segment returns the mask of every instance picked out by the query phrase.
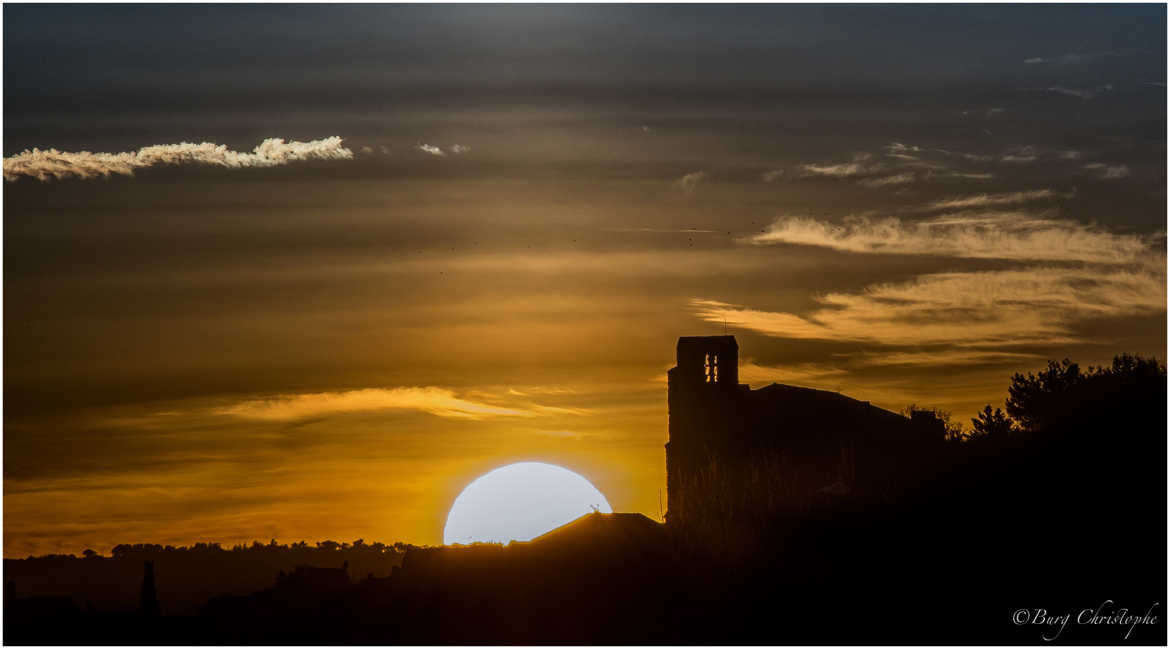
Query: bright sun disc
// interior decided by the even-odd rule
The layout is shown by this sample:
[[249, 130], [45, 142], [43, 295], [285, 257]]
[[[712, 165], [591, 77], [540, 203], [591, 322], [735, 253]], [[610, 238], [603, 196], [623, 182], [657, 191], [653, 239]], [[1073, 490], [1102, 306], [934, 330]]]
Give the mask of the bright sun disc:
[[522, 462], [498, 468], [474, 480], [457, 497], [449, 512], [444, 532], [444, 544], [458, 543], [528, 541], [594, 510], [604, 513], [612, 513], [612, 509], [603, 494], [582, 476], [559, 466], [535, 462]]

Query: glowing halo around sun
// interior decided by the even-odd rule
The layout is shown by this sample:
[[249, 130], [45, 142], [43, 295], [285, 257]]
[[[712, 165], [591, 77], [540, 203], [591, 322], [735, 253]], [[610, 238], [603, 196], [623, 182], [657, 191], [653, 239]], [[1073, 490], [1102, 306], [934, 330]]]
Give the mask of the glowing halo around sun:
[[454, 502], [449, 512], [443, 535], [444, 544], [487, 542], [527, 541], [593, 511], [612, 514], [612, 509], [604, 495], [582, 476], [560, 466], [536, 462], [523, 462], [505, 466], [486, 473], [467, 485]]

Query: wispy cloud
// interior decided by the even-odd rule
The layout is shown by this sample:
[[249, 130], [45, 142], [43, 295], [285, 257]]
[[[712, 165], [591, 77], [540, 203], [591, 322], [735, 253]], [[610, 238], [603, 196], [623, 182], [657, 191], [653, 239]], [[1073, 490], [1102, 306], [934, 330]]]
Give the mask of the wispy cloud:
[[848, 374], [847, 370], [829, 365], [818, 363], [805, 363], [777, 366], [760, 365], [753, 360], [740, 360], [739, 369], [739, 380], [749, 384], [759, 384], [776, 382], [790, 384], [812, 384]]
[[[979, 170], [963, 171], [960, 166], [965, 163], [986, 163], [994, 160], [995, 156], [923, 146], [894, 141], [883, 146], [880, 153], [883, 160], [875, 160], [872, 154], [865, 152], [856, 153], [848, 162], [808, 163], [796, 166], [796, 176], [806, 178], [815, 177], [854, 181], [860, 185], [873, 188], [884, 188], [936, 180], [986, 180], [992, 178], [992, 174]], [[1024, 159], [1017, 157], [1024, 153], [1009, 153], [1009, 161], [1032, 161], [1035, 157]], [[766, 182], [780, 177], [780, 171], [772, 171], [765, 176]], [[989, 116], [1003, 112], [1002, 108], [988, 109]]]
[[[759, 385], [773, 382], [826, 389], [839, 389], [849, 384], [851, 392], [858, 383], [855, 377], [857, 372], [877, 367], [939, 368], [960, 366], [968, 370], [973, 366], [993, 366], [1018, 365], [1042, 361], [1043, 357], [1038, 354], [980, 349], [936, 347], [935, 349], [907, 351], [900, 348], [889, 348], [834, 354], [831, 361], [793, 363], [774, 365], [760, 363], [753, 359], [741, 359], [739, 367], [739, 379], [745, 383]], [[873, 388], [872, 381], [864, 384]]]
[[[932, 147], [924, 147], [916, 145], [909, 145], [899, 142], [892, 142], [884, 147], [887, 156], [905, 160], [917, 160], [924, 156], [931, 155], [958, 158], [971, 162], [986, 162], [992, 160], [992, 156]], [[989, 109], [989, 111], [1001, 111], [1004, 109]]]
[[1031, 57], [1024, 60], [1025, 65], [1054, 64], [1073, 64], [1093, 61], [1109, 57], [1118, 56], [1117, 52], [1107, 51], [1101, 52], [1071, 52], [1056, 56], [1040, 57], [1042, 56]]
[[419, 143], [414, 148], [426, 154], [438, 157], [445, 157], [449, 154], [454, 155], [460, 155], [470, 151], [471, 147], [459, 144], [454, 144], [450, 146], [445, 150], [441, 146], [424, 143]]
[[963, 152], [955, 152], [951, 154], [962, 158], [970, 162], [987, 162], [992, 160], [994, 156], [983, 154], [975, 154]]
[[[924, 274], [904, 282], [872, 284], [858, 291], [830, 293], [816, 298], [818, 307], [807, 313], [768, 311], [707, 299], [694, 299], [691, 304], [700, 319], [782, 338], [845, 341], [894, 346], [941, 346], [927, 355], [882, 355], [873, 363], [914, 364], [1013, 362], [1021, 359], [1003, 346], [1081, 343], [1075, 325], [1091, 319], [1156, 314], [1166, 310], [1166, 265], [1160, 249], [1165, 233], [1150, 235], [1118, 234], [1096, 226], [1025, 211], [986, 212], [963, 208], [985, 208], [1053, 198], [1059, 195], [1047, 189], [1040, 190], [950, 198], [930, 204], [927, 209], [957, 209], [922, 221], [907, 222], [897, 218], [850, 217], [839, 225], [812, 218], [784, 217], [748, 240], [757, 244], [798, 244], [864, 254], [896, 254], [1008, 260], [1032, 264], [1019, 269]], [[1058, 262], [1060, 266], [1035, 265]]]
[[709, 174], [704, 171], [697, 171], [686, 174], [675, 182], [676, 187], [689, 194], [693, 191], [699, 183], [709, 178]]
[[1123, 164], [1113, 165], [1098, 162], [1090, 163], [1084, 165], [1085, 169], [1098, 172], [1100, 178], [1105, 179], [1119, 179], [1128, 177], [1130, 173], [1129, 167]]
[[701, 319], [780, 338], [862, 342], [892, 346], [943, 345], [974, 347], [1068, 344], [1081, 341], [1072, 330], [1075, 323], [1089, 319], [1165, 313], [1165, 266], [1159, 269], [1140, 268], [1105, 271], [1100, 268], [1028, 268], [1016, 270], [929, 274], [905, 282], [870, 285], [859, 293], [831, 293], [818, 298], [821, 308], [807, 314], [763, 311], [712, 300], [694, 299], [690, 304]]
[[872, 173], [870, 166], [855, 162], [831, 164], [806, 164], [800, 166], [807, 176], [823, 176], [839, 178], [845, 178], [869, 174]]
[[452, 390], [435, 387], [401, 387], [388, 389], [374, 388], [336, 392], [286, 394], [260, 399], [251, 399], [216, 409], [215, 414], [228, 415], [261, 420], [294, 420], [346, 413], [392, 410], [413, 410], [451, 418], [478, 419], [499, 416], [525, 417], [537, 414], [542, 408], [509, 408], [458, 397]]
[[110, 153], [82, 151], [78, 152], [66, 152], [55, 149], [42, 150], [38, 149], [27, 150], [3, 159], [3, 175], [6, 180], [14, 181], [23, 176], [45, 181], [49, 179], [108, 177], [112, 174], [133, 176], [136, 169], [160, 165], [202, 164], [233, 168], [270, 167], [311, 159], [352, 159], [352, 151], [342, 146], [342, 138], [334, 136], [306, 142], [295, 141], [289, 142], [279, 138], [268, 138], [250, 152], [231, 151], [227, 146], [208, 142], [153, 145], [129, 152]]
[[983, 172], [946, 172], [938, 175], [944, 178], [954, 178], [966, 180], [973, 180], [984, 181], [994, 178], [994, 174]]
[[1152, 254], [1153, 241], [1165, 235], [1145, 236], [1113, 233], [1096, 226], [1024, 212], [959, 212], [917, 222], [906, 222], [894, 217], [884, 218], [850, 217], [841, 226], [813, 218], [781, 217], [766, 230], [747, 239], [754, 244], [792, 244], [814, 246], [855, 253], [947, 256], [951, 257], [1040, 261], [1073, 261], [1099, 263], [1129, 263]]
[[1012, 364], [1042, 360], [1042, 355], [1018, 352], [993, 351], [973, 349], [948, 349], [945, 348], [927, 351], [896, 351], [864, 352], [849, 355], [849, 366], [916, 366], [931, 367]]
[[878, 188], [912, 183], [916, 180], [916, 176], [912, 173], [903, 173], [893, 175], [870, 178], [859, 181], [859, 183], [865, 186]]
[[884, 147], [888, 154], [903, 154], [914, 153], [924, 150], [917, 145], [909, 145], [899, 142], [892, 142]]
[[1101, 94], [1112, 91], [1113, 87], [1112, 84], [1105, 84], [1090, 88], [1085, 89], [1077, 88], [1073, 88], [1062, 86], [1052, 86], [1036, 88], [1027, 88], [1024, 90], [1044, 92], [1074, 97], [1084, 100], [1090, 100], [1095, 98]]
[[1065, 162], [1081, 160], [1085, 155], [1085, 151], [1060, 149], [1049, 149], [1031, 145], [1025, 145], [1007, 148], [999, 158], [999, 162], [1014, 163], [1028, 163], [1040, 161], [1061, 161]]
[[880, 163], [872, 162], [872, 155], [865, 153], [857, 153], [851, 162], [822, 164], [804, 164], [800, 166], [803, 176], [818, 176], [834, 178], [849, 178], [870, 176], [880, 172], [885, 168]]
[[1052, 93], [1065, 95], [1085, 99], [1091, 99], [1097, 96], [1099, 89], [1080, 89], [1057, 86], [1045, 88], [1045, 90]]
[[770, 170], [762, 174], [762, 181], [766, 183], [771, 183], [781, 179], [784, 175], [784, 169], [773, 169], [775, 170]]
[[1036, 161], [1039, 157], [1039, 150], [1032, 146], [1021, 146], [1009, 149], [1000, 157], [1000, 161], [1011, 163], [1027, 163]]
[[981, 194], [963, 197], [959, 197], [941, 200], [930, 204], [930, 209], [962, 209], [1021, 204], [1034, 201], [1051, 199], [1060, 196], [1051, 190], [1047, 189], [991, 194]]

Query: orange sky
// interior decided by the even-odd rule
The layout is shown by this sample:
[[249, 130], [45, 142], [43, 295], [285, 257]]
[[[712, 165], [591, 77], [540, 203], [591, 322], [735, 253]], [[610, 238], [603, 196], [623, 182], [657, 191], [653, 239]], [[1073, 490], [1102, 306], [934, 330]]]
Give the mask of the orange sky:
[[[740, 340], [741, 379], [756, 388], [774, 381], [832, 390], [896, 411], [911, 403], [948, 409], [963, 423], [986, 403], [1002, 405], [1012, 372], [1040, 369], [1049, 358], [1101, 364], [1122, 351], [1166, 357], [1165, 11], [1135, 8], [897, 7], [707, 7], [475, 8], [476, 19], [435, 7], [254, 8], [5, 8], [4, 359], [4, 555], [109, 550], [114, 544], [324, 540], [438, 543], [448, 507], [465, 484], [494, 467], [526, 459], [558, 464], [586, 476], [618, 510], [657, 516], [665, 487], [666, 383], [677, 336], [731, 333]], [[143, 38], [159, 52], [147, 62], [136, 48]], [[314, 145], [260, 144], [275, 136]]]

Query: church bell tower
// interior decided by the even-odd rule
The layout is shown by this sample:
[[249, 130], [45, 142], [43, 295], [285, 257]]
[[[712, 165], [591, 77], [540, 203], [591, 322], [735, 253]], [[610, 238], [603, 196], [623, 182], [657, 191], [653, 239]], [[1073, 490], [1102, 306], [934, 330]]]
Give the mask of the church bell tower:
[[734, 435], [738, 402], [748, 390], [738, 382], [738, 344], [733, 336], [680, 337], [676, 349], [676, 366], [668, 371], [669, 438], [666, 446], [667, 470], [667, 523], [681, 527], [693, 514], [688, 506], [687, 492], [700, 484], [701, 471], [709, 465], [712, 453]]

